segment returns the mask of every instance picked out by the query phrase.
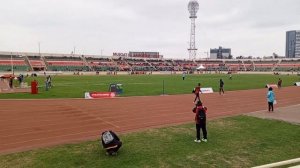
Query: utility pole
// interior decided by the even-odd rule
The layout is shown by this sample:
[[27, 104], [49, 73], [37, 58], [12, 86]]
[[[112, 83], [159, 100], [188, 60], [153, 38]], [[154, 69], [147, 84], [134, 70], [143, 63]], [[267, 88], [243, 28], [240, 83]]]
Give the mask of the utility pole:
[[39, 56], [41, 55], [40, 50], [40, 42], [38, 42], [38, 44]]
[[14, 74], [13, 66], [12, 55], [12, 51], [11, 54], [11, 72], [13, 76]]

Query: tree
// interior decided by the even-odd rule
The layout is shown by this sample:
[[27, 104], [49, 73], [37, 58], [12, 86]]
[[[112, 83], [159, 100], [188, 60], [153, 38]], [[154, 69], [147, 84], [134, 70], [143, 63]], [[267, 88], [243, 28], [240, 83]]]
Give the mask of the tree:
[[278, 58], [278, 54], [274, 53], [273, 54], [273, 58]]

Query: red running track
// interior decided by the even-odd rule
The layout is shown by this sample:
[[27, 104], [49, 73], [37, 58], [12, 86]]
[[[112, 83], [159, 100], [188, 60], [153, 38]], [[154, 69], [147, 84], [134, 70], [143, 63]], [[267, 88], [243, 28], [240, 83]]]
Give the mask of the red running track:
[[[76, 99], [36, 100], [0, 100], [0, 154], [3, 154], [33, 149], [61, 144], [72, 143], [99, 138], [101, 132], [108, 129], [123, 133], [141, 130], [154, 127], [159, 127], [184, 123], [193, 122], [195, 116], [192, 112], [194, 95], [190, 94], [186, 95], [156, 96], [103, 99], [92, 100]], [[255, 90], [233, 91], [227, 92], [223, 97], [216, 93], [212, 94], [201, 95], [204, 105], [208, 107], [208, 118], [210, 119], [241, 114], [256, 111], [267, 109], [266, 96], [266, 89], [257, 89]], [[278, 103], [274, 108], [300, 104], [300, 87], [288, 87], [278, 90], [274, 90]]]

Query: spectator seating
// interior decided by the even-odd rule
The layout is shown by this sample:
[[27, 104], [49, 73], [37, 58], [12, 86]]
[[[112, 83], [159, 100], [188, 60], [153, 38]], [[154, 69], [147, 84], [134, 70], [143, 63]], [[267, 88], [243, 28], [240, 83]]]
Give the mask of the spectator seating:
[[45, 59], [48, 65], [48, 70], [55, 71], [87, 71], [89, 70], [89, 66], [88, 68], [80, 57], [61, 57], [45, 56]]

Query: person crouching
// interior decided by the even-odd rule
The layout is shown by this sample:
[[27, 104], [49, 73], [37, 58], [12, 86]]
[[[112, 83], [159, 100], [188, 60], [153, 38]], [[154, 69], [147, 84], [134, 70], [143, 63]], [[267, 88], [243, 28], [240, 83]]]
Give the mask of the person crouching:
[[109, 155], [117, 155], [117, 152], [122, 145], [122, 143], [117, 135], [112, 131], [105, 131], [103, 132], [102, 133], [102, 138], [101, 136], [102, 144], [103, 148], [106, 150], [106, 154]]
[[196, 139], [194, 141], [198, 143], [202, 142], [201, 141], [200, 136], [200, 131], [202, 128], [203, 136], [202, 141], [205, 142], [207, 142], [207, 138], [206, 121], [206, 114], [207, 108], [203, 106], [201, 101], [197, 101], [196, 106], [193, 110], [193, 111], [196, 115], [195, 114], [196, 131]]

